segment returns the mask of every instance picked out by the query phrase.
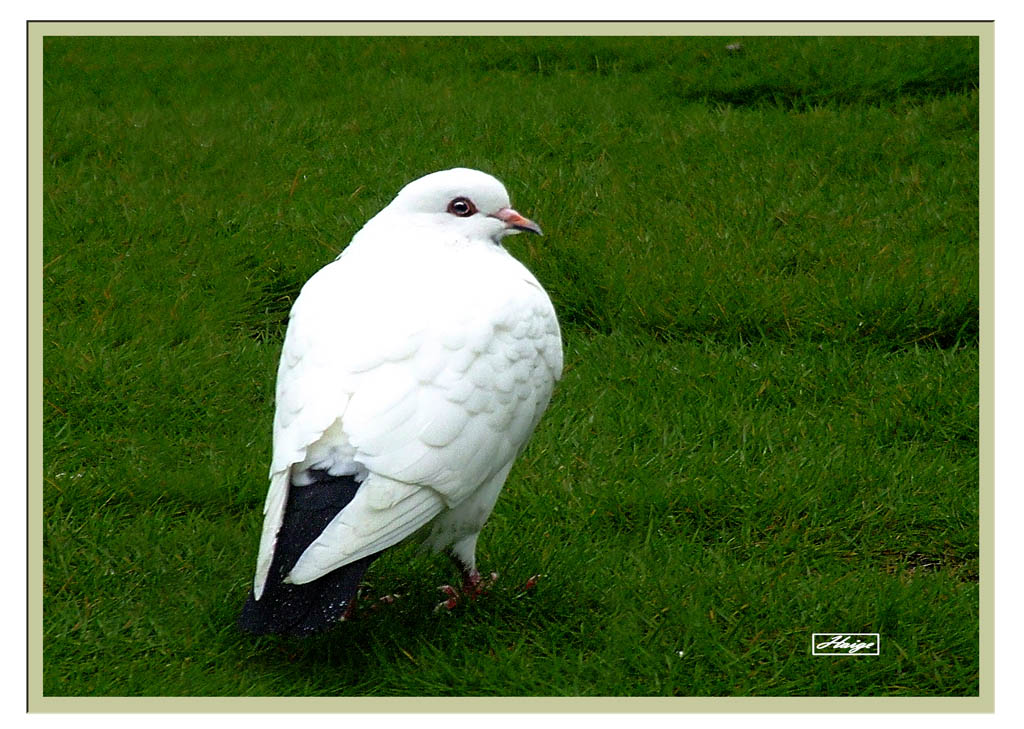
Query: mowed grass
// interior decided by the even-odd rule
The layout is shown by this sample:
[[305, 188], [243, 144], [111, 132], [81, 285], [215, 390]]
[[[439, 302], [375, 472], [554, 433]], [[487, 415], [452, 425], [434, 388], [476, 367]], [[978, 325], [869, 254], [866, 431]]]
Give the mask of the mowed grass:
[[[978, 49], [975, 38], [149, 38], [49, 38], [44, 47], [44, 694], [54, 696], [524, 696], [966, 696], [978, 694]], [[480, 567], [502, 574], [487, 598], [437, 614], [438, 585], [455, 577], [446, 558], [399, 547], [373, 565], [360, 618], [314, 640], [252, 639], [234, 628], [254, 567], [269, 458], [274, 376], [289, 307], [299, 290], [406, 181], [456, 164], [484, 169], [504, 180], [518, 209], [539, 222], [547, 235], [507, 241], [550, 291], [564, 328], [566, 375], [479, 541]], [[812, 632], [880, 632], [879, 657], [811, 657]], [[376, 611], [372, 599], [397, 592], [400, 600]]]

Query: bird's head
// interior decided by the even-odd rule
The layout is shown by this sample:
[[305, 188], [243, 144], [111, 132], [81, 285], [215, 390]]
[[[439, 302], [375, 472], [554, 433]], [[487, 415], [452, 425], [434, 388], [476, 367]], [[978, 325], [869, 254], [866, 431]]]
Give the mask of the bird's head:
[[401, 216], [417, 225], [435, 227], [460, 238], [491, 240], [498, 244], [505, 236], [525, 231], [541, 235], [540, 227], [511, 208], [508, 194], [502, 183], [490, 175], [479, 171], [465, 168], [455, 168], [429, 174], [406, 185], [392, 202], [378, 216]]

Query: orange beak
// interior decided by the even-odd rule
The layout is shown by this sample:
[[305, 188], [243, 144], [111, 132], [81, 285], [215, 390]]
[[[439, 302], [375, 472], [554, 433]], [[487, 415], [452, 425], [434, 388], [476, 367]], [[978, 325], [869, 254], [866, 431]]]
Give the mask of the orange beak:
[[491, 216], [504, 222], [507, 226], [520, 231], [525, 231], [534, 233], [538, 235], [542, 235], [542, 230], [536, 223], [524, 217], [512, 208], [504, 208], [491, 215]]

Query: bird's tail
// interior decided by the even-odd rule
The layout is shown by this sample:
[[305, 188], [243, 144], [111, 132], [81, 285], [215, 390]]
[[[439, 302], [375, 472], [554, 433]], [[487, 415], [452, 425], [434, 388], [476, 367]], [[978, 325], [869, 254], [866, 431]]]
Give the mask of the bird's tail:
[[258, 601], [251, 591], [238, 620], [239, 629], [249, 633], [264, 634], [306, 635], [329, 628], [346, 615], [355, 599], [360, 581], [368, 566], [380, 553], [373, 554], [341, 567], [311, 582], [303, 584], [285, 584], [283, 580], [305, 549], [316, 539], [331, 520], [351, 501], [360, 485], [352, 476], [333, 476], [323, 471], [308, 471], [313, 482], [308, 485], [290, 485], [283, 523], [278, 533], [276, 546], [265, 588]]

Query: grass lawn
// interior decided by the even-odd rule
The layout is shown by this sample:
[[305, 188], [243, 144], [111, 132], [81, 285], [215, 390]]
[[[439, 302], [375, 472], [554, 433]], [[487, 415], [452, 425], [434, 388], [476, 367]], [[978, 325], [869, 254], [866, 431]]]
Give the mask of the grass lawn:
[[[44, 44], [44, 694], [48, 696], [467, 696], [970, 696], [978, 694], [978, 44], [976, 38], [64, 38]], [[448, 614], [434, 613], [438, 585], [455, 577], [446, 558], [399, 547], [377, 561], [368, 575], [368, 595], [402, 594], [397, 602], [312, 640], [252, 639], [233, 627], [253, 574], [269, 460], [274, 378], [288, 310], [303, 283], [410, 179], [451, 165], [481, 168], [505, 181], [517, 209], [542, 224], [546, 236], [512, 238], [507, 244], [549, 290], [563, 325], [566, 374], [479, 541], [480, 568], [502, 573], [490, 595]], [[880, 632], [881, 656], [852, 658], [810, 656], [812, 632]], [[539, 572], [535, 590], [518, 589]]]

